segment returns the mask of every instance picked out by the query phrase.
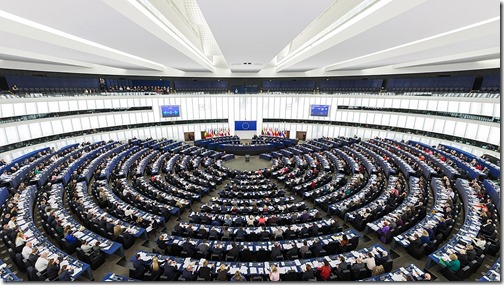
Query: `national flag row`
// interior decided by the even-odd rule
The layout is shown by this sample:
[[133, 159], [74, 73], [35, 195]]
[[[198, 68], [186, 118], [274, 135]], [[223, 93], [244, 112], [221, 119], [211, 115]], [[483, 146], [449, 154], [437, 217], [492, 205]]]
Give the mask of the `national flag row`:
[[287, 130], [281, 130], [277, 128], [273, 128], [271, 127], [269, 128], [263, 127], [261, 133], [261, 135], [265, 136], [269, 136], [284, 137], [284, 138], [287, 137]]
[[217, 137], [230, 136], [230, 129], [228, 126], [227, 130], [224, 128], [209, 129], [204, 132], [204, 138], [212, 138]]

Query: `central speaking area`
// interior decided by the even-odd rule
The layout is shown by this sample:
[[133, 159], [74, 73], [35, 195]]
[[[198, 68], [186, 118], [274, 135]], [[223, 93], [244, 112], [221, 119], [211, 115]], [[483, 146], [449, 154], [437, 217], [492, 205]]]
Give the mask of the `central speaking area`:
[[265, 159], [260, 159], [259, 156], [250, 156], [250, 162], [246, 162], [245, 160], [245, 156], [236, 156], [235, 159], [232, 159], [223, 163], [224, 166], [229, 168], [232, 169], [243, 171], [256, 171], [260, 169], [268, 168], [272, 165], [272, 161], [264, 160]]

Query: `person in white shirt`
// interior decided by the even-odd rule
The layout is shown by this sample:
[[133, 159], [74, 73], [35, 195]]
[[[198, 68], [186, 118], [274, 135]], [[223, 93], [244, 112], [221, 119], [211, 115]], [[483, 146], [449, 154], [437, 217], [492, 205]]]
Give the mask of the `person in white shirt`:
[[88, 243], [88, 242], [84, 240], [82, 245], [81, 246], [81, 250], [87, 255], [88, 255], [92, 254], [93, 250], [93, 246]]
[[125, 208], [127, 209], [124, 211], [125, 216], [132, 218], [132, 214], [135, 212], [131, 209], [129, 208]]
[[274, 231], [274, 238], [278, 240], [283, 238], [283, 230], [279, 227], [277, 227]]
[[26, 240], [23, 233], [22, 232], [18, 232], [15, 240], [15, 246], [17, 247], [21, 246], [25, 244]]
[[5, 181], [9, 181], [11, 178], [12, 177], [10, 173], [6, 171], [3, 171], [5, 172], [1, 175], [0, 176], [0, 180]]
[[15, 229], [17, 227], [15, 222], [16, 218], [17, 217], [13, 217], [9, 220], [8, 225], [10, 229]]
[[251, 215], [247, 218], [247, 222], [248, 226], [254, 226], [255, 219], [253, 215]]
[[485, 248], [486, 242], [485, 238], [484, 237], [480, 235], [480, 236], [476, 237], [478, 238], [473, 239], [474, 243], [478, 248], [483, 249]]
[[39, 272], [41, 272], [48, 268], [48, 252], [43, 252], [39, 257], [36, 262], [35, 265], [35, 269]]
[[372, 271], [376, 265], [374, 255], [373, 257], [372, 253], [368, 253], [368, 257], [363, 260], [363, 261], [366, 265], [368, 269]]
[[32, 246], [33, 246], [32, 242], [27, 242], [29, 243], [26, 243], [22, 250], [21, 254], [22, 254], [23, 259], [24, 259], [28, 260], [29, 256], [32, 252]]

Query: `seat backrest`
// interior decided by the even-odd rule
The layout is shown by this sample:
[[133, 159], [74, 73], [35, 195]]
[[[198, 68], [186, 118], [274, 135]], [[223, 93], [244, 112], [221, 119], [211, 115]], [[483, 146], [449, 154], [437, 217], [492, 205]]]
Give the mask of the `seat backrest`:
[[27, 276], [30, 281], [39, 281], [38, 279], [38, 275], [35, 273], [37, 273], [35, 268], [31, 266], [27, 268]]

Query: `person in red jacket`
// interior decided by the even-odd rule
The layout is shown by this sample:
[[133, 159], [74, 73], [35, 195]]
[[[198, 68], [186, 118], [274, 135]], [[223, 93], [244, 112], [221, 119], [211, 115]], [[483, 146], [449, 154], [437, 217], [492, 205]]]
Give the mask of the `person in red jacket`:
[[331, 268], [329, 262], [326, 260], [324, 260], [324, 265], [316, 269], [320, 272], [320, 277], [325, 281], [329, 280], [331, 273]]

